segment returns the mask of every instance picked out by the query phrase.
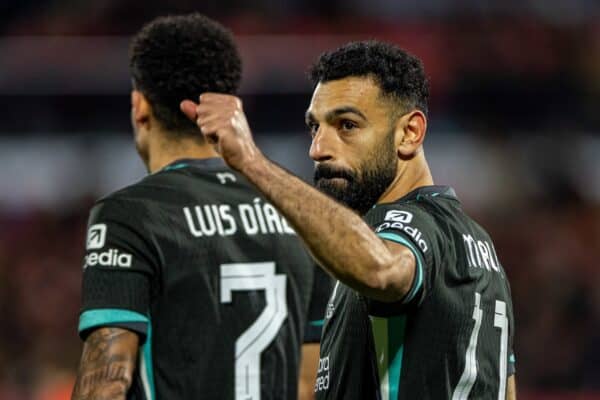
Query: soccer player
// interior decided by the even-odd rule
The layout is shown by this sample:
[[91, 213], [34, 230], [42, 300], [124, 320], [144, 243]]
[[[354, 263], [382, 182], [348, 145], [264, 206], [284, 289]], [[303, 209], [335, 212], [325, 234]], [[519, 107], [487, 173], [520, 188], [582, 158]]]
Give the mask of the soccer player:
[[315, 392], [317, 399], [345, 400], [386, 399], [514, 399], [513, 315], [509, 284], [488, 233], [464, 213], [455, 191], [448, 186], [435, 186], [422, 147], [427, 125], [428, 86], [421, 61], [392, 45], [372, 41], [351, 43], [321, 56], [312, 69], [314, 92], [305, 119], [312, 136], [310, 155], [315, 162], [316, 190], [269, 161], [254, 144], [239, 99], [211, 93], [201, 95], [199, 105], [189, 101], [182, 102], [182, 110], [197, 123], [205, 137], [215, 145], [227, 163], [248, 178], [285, 216], [305, 242], [322, 267], [338, 279], [327, 307]]
[[[241, 60], [231, 34], [217, 23], [199, 14], [159, 18], [144, 27], [132, 41], [130, 63], [133, 85], [131, 114], [136, 146], [150, 173], [145, 179], [98, 201], [90, 215], [83, 278], [83, 306], [78, 329], [85, 342], [73, 399], [215, 399], [297, 399], [299, 375], [314, 380], [318, 358], [318, 344], [301, 345], [319, 340], [321, 322], [306, 323], [310, 315], [321, 321], [331, 287], [284, 218], [240, 174], [232, 171], [198, 133], [198, 128], [179, 111], [180, 101], [206, 91], [235, 94], [240, 82]], [[314, 359], [301, 373], [299, 369], [301, 353]], [[322, 297], [316, 289], [325, 287]]]

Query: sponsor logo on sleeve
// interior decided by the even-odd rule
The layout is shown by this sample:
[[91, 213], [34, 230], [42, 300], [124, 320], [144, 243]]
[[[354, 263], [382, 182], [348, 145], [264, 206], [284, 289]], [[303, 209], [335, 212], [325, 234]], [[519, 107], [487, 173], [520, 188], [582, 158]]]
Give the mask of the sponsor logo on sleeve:
[[408, 226], [413, 220], [413, 214], [409, 212], [401, 210], [392, 210], [387, 212], [384, 218], [385, 222], [378, 226], [375, 230], [376, 233], [391, 229], [401, 231], [410, 236], [413, 240], [425, 254], [428, 250], [429, 246], [425, 239], [425, 237], [419, 229], [413, 226]]
[[86, 242], [86, 248], [89, 252], [84, 259], [84, 268], [97, 266], [129, 268], [132, 266], [133, 258], [131, 254], [125, 253], [113, 248], [101, 252], [93, 250], [99, 250], [104, 248], [106, 244], [107, 228], [106, 224], [101, 223], [92, 225], [88, 230]]
[[409, 212], [401, 210], [392, 210], [387, 212], [384, 219], [385, 221], [396, 222], [400, 222], [405, 224], [409, 224], [412, 220], [413, 218], [413, 214]]
[[107, 228], [106, 224], [96, 224], [91, 226], [88, 230], [86, 244], [86, 250], [94, 250], [103, 248], [105, 246], [106, 238]]
[[131, 254], [118, 252], [120, 251], [116, 249], [107, 249], [109, 250], [100, 253], [96, 252], [92, 252], [85, 256], [84, 263], [84, 268], [97, 266], [110, 267], [130, 268], [132, 265], [133, 258]]

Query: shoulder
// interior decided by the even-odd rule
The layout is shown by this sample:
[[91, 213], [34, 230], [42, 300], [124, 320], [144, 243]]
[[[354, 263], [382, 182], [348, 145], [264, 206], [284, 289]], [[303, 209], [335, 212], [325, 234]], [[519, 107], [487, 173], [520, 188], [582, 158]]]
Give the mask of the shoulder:
[[367, 215], [365, 220], [374, 228], [378, 228], [384, 223], [388, 225], [395, 223], [397, 224], [415, 225], [426, 231], [445, 231], [450, 223], [459, 220], [463, 221], [467, 218], [453, 189], [446, 186], [431, 186], [421, 188], [392, 203], [377, 204]]
[[112, 193], [96, 201], [89, 213], [86, 246], [87, 250], [99, 251], [105, 249], [117, 249], [128, 254], [135, 254], [134, 249], [149, 248], [151, 241], [151, 233], [148, 222], [150, 213], [138, 192], [138, 182]]
[[[390, 215], [398, 215], [416, 212], [418, 213], [423, 211], [423, 207], [418, 202], [410, 200], [412, 201], [398, 201], [391, 203], [383, 203], [375, 205], [366, 215], [367, 218], [372, 219], [375, 217], [381, 216], [383, 214]], [[393, 211], [403, 211], [397, 213]]]
[[125, 207], [135, 207], [139, 210], [143, 210], [145, 206], [150, 202], [158, 200], [165, 196], [177, 191], [180, 192], [183, 190], [182, 180], [188, 179], [182, 174], [175, 171], [161, 171], [147, 176], [134, 183], [117, 190], [97, 200], [95, 204], [112, 207], [118, 205]]
[[168, 172], [164, 173], [161, 172], [148, 175], [133, 183], [108, 194], [100, 198], [96, 203], [109, 202], [123, 202], [141, 200], [147, 198], [150, 193], [161, 187], [172, 185], [172, 173]]
[[365, 216], [367, 222], [380, 237], [407, 245], [407, 240], [421, 250], [425, 256], [429, 256], [432, 252], [436, 252], [445, 240], [446, 235], [436, 210], [432, 209], [430, 201], [420, 198], [415, 198], [407, 200], [401, 200], [396, 202], [377, 205]]
[[98, 199], [94, 204], [90, 212], [90, 221], [101, 219], [113, 219], [125, 221], [131, 221], [140, 219], [146, 212], [149, 197], [151, 197], [152, 187], [148, 185], [147, 177], [144, 179], [113, 192]]
[[430, 213], [425, 204], [417, 201], [405, 201], [376, 205], [366, 214], [365, 219], [373, 228], [377, 229], [383, 224], [389, 225], [394, 224], [398, 226], [416, 224], [421, 225], [426, 224], [430, 225], [435, 223], [434, 216]]

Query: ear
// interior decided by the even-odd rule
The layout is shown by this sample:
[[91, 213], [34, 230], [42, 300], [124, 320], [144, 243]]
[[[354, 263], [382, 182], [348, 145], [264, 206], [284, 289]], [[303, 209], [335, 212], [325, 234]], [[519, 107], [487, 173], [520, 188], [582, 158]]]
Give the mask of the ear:
[[148, 130], [150, 126], [152, 111], [151, 106], [147, 99], [142, 92], [134, 89], [131, 93], [132, 119], [137, 127], [143, 126]]
[[427, 126], [427, 119], [423, 112], [419, 110], [414, 110], [399, 118], [396, 124], [396, 146], [399, 157], [404, 159], [414, 156], [422, 145], [425, 137]]

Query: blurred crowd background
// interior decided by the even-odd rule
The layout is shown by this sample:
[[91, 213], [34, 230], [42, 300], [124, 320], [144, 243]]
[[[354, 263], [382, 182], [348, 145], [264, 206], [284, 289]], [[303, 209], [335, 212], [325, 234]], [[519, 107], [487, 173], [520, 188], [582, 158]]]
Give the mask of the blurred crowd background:
[[145, 172], [134, 151], [129, 124], [129, 82], [127, 48], [130, 36], [154, 16], [195, 11], [203, 12], [230, 27], [237, 36], [245, 64], [242, 97], [258, 142], [269, 156], [310, 181], [312, 165], [308, 157], [309, 138], [302, 118], [312, 93], [304, 72], [319, 53], [351, 40], [375, 38], [394, 42], [422, 58], [431, 80], [430, 124], [425, 149], [437, 183], [454, 186], [468, 211], [489, 230], [512, 284], [516, 321], [517, 380], [521, 399], [600, 399], [600, 195], [600, 3], [596, 0], [430, 0], [412, 1], [390, 0], [216, 0], [208, 1], [172, 0], [168, 2], [121, 0], [24, 0], [0, 2], [0, 400], [53, 400], [68, 399], [81, 347], [76, 331], [80, 301], [80, 282], [87, 212], [94, 199], [140, 179]]

